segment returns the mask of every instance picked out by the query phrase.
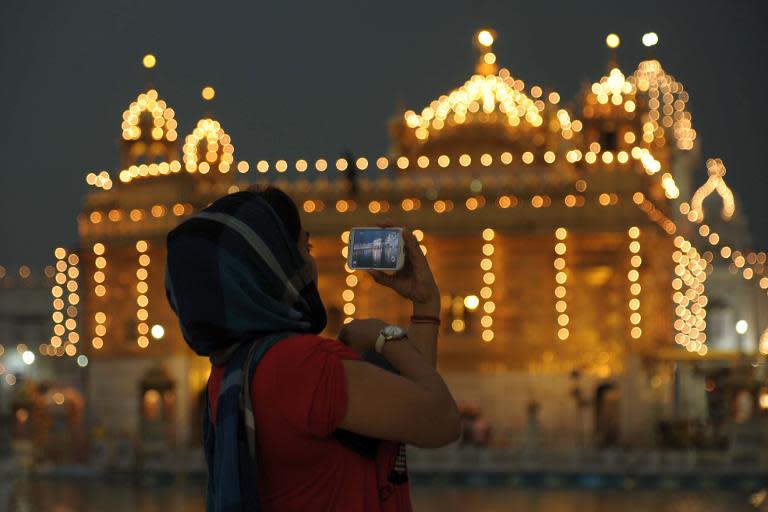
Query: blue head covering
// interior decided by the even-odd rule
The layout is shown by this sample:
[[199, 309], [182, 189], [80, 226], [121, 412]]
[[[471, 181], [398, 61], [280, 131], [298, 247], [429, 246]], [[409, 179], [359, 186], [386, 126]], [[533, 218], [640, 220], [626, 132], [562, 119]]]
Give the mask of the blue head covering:
[[264, 199], [251, 192], [239, 192], [221, 198], [171, 231], [167, 238], [166, 294], [172, 308], [178, 316], [184, 339], [197, 354], [210, 357], [213, 363], [224, 367], [214, 429], [207, 406], [203, 417], [204, 445], [208, 470], [207, 511], [233, 512], [259, 510], [255, 453], [255, 425], [250, 396], [250, 378], [256, 365], [269, 347], [291, 333], [319, 333], [326, 326], [326, 314], [310, 269], [276, 213]]
[[178, 317], [185, 340], [198, 355], [207, 356], [238, 343], [276, 332], [320, 333], [326, 325], [326, 314], [309, 266], [298, 250], [296, 240], [292, 240], [279, 217], [266, 201], [253, 192], [239, 192], [221, 198], [171, 231], [167, 239], [166, 293], [171, 306]]

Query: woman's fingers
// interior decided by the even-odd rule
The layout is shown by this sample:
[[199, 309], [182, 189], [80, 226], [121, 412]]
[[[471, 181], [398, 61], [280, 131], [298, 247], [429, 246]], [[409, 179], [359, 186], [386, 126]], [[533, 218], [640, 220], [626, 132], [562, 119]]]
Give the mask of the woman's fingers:
[[368, 274], [374, 279], [374, 281], [385, 286], [391, 286], [392, 282], [393, 276], [385, 273], [378, 270], [367, 270]]
[[407, 251], [407, 258], [415, 269], [421, 269], [428, 266], [426, 259], [418, 241], [411, 231], [404, 229], [403, 232], [403, 238], [405, 242], [405, 246]]
[[402, 234], [405, 246], [408, 252], [408, 256], [411, 258], [416, 257], [417, 253], [421, 253], [418, 242], [412, 232], [408, 229], [403, 229]]

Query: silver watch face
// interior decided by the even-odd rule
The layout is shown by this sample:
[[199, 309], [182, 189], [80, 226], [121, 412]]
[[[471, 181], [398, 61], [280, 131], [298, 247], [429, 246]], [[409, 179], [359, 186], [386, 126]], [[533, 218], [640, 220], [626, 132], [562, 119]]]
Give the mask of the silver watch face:
[[400, 327], [395, 325], [389, 325], [385, 327], [381, 331], [384, 336], [386, 340], [395, 340], [404, 338], [406, 335], [406, 331]]

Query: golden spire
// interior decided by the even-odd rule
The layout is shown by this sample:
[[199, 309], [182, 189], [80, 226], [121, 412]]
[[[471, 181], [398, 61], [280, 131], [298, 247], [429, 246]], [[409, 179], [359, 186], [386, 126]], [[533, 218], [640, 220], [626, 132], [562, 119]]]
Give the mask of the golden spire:
[[[641, 41], [646, 51], [646, 56], [645, 61], [653, 61], [658, 62], [656, 58], [655, 51], [655, 46], [658, 44], [659, 40], [658, 34], [654, 32], [647, 32], [642, 35]], [[660, 63], [659, 68], [660, 70]]]
[[656, 45], [659, 40], [658, 35], [654, 32], [647, 32], [642, 37], [642, 43], [646, 48], [650, 48]]
[[155, 56], [150, 53], [145, 55], [142, 59], [142, 63], [143, 67], [147, 69], [151, 69], [155, 67], [157, 61]]
[[653, 54], [653, 47], [659, 43], [659, 36], [654, 32], [647, 32], [642, 37], [642, 42], [648, 51], [646, 60], [641, 61], [632, 78], [640, 93], [647, 95], [651, 122], [644, 124], [643, 140], [652, 140], [660, 133], [665, 133], [669, 138], [674, 140], [678, 149], [687, 151], [693, 149], [697, 134], [692, 124], [692, 115], [686, 108], [686, 104], [689, 100], [689, 95], [682, 84], [664, 70], [660, 62]]
[[494, 75], [498, 72], [498, 67], [496, 63], [496, 56], [492, 50], [492, 46], [496, 38], [496, 32], [492, 29], [482, 29], [476, 33], [474, 40], [474, 44], [479, 53], [478, 62], [476, 66], [476, 74], [487, 76], [488, 75]]
[[706, 163], [709, 175], [708, 179], [694, 194], [691, 201], [691, 211], [696, 213], [694, 220], [701, 222], [704, 218], [703, 201], [714, 192], [718, 193], [722, 199], [723, 205], [721, 212], [722, 218], [727, 221], [731, 219], [735, 212], [735, 201], [733, 193], [725, 183], [723, 178], [726, 173], [726, 168], [720, 158], [708, 159]]
[[206, 86], [201, 90], [201, 95], [204, 100], [208, 101], [212, 100], [215, 96], [216, 92], [214, 88], [211, 86]]
[[619, 36], [615, 33], [611, 33], [607, 35], [605, 40], [606, 44], [610, 50], [609, 69], [618, 68], [617, 49], [620, 45], [621, 41]]
[[616, 49], [620, 46], [620, 38], [616, 33], [611, 33], [606, 36], [605, 41], [606, 45], [610, 50], [610, 55], [608, 69], [608, 73], [597, 82], [592, 84], [591, 89], [591, 93], [594, 97], [594, 102], [605, 105], [610, 104], [616, 106], [623, 106], [627, 113], [634, 112], [637, 106], [635, 97], [636, 91], [636, 87], [626, 77], [618, 66]]

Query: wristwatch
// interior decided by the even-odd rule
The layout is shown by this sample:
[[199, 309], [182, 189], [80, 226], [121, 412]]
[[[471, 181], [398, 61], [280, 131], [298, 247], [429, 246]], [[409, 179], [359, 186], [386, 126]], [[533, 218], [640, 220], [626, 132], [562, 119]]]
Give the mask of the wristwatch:
[[407, 332], [402, 328], [396, 325], [388, 325], [381, 330], [374, 346], [376, 352], [381, 354], [385, 343], [390, 341], [401, 340], [407, 337]]

